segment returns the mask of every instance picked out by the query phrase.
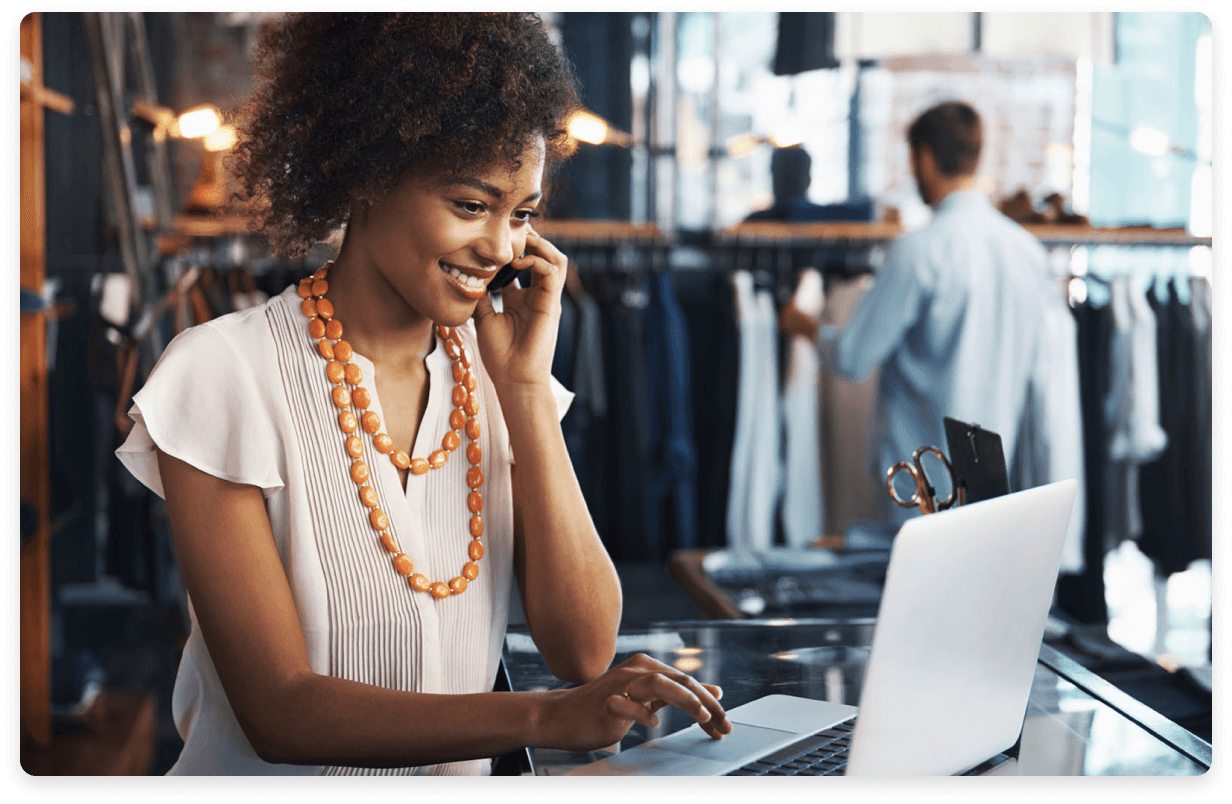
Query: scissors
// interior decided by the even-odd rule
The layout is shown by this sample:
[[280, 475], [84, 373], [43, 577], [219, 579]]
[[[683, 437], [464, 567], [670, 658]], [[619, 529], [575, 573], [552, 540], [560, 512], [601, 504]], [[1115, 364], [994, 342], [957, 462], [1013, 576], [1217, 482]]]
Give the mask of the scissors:
[[[888, 470], [886, 480], [886, 489], [892, 500], [901, 507], [907, 508], [918, 506], [926, 515], [941, 510], [946, 510], [954, 505], [958, 487], [953, 469], [944, 454], [932, 446], [923, 446], [914, 451], [912, 458], [914, 466], [902, 461], [895, 464]], [[940, 459], [949, 475], [951, 488], [950, 495], [944, 501], [938, 502], [936, 498], [936, 491], [926, 474], [920, 458], [926, 453], [932, 453]], [[904, 500], [898, 496], [893, 485], [893, 480], [898, 471], [906, 471], [911, 474], [916, 489], [909, 499]]]

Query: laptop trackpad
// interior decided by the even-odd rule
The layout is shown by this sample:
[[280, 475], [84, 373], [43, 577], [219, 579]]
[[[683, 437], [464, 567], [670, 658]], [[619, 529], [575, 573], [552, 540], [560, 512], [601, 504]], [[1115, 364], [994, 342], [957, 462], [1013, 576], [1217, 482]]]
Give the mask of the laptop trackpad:
[[796, 733], [733, 722], [733, 732], [717, 740], [712, 739], [696, 724], [666, 737], [649, 742], [573, 771], [574, 774], [599, 775], [710, 775], [721, 774], [743, 762], [768, 753], [788, 744], [800, 736]]

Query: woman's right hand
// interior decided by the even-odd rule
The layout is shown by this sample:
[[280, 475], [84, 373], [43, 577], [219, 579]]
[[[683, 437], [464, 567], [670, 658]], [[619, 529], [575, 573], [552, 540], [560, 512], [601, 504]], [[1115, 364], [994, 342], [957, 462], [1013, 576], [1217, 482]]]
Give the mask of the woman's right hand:
[[652, 729], [660, 724], [655, 712], [666, 705], [675, 706], [692, 716], [711, 737], [717, 739], [733, 730], [718, 699], [723, 693], [717, 686], [705, 684], [670, 666], [643, 654], [637, 654], [587, 683], [570, 689], [549, 692], [540, 720], [540, 738], [536, 747], [549, 747], [579, 752], [595, 750], [617, 743], [635, 722]]

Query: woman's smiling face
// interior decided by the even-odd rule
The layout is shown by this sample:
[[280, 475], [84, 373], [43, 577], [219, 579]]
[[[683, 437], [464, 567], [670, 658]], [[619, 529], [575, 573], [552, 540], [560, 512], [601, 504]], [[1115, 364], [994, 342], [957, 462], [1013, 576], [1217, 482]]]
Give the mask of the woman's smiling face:
[[527, 148], [516, 171], [503, 164], [469, 175], [435, 180], [413, 174], [404, 178], [384, 197], [379, 199], [349, 226], [348, 237], [391, 287], [411, 308], [439, 325], [457, 326], [469, 319], [495, 273], [525, 251], [527, 228], [540, 198], [544, 167], [544, 147], [541, 139]]

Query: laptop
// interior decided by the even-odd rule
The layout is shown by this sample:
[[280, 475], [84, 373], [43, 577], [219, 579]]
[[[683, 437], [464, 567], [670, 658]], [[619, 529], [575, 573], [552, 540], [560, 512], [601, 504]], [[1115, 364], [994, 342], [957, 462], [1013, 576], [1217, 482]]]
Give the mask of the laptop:
[[697, 724], [571, 771], [571, 775], [955, 775], [987, 767], [1016, 743], [1021, 731], [1077, 487], [1076, 481], [1068, 480], [907, 520], [893, 546], [858, 709], [848, 705], [774, 694], [727, 711], [733, 733], [714, 741]]

